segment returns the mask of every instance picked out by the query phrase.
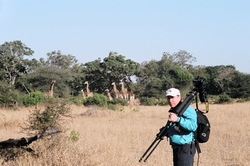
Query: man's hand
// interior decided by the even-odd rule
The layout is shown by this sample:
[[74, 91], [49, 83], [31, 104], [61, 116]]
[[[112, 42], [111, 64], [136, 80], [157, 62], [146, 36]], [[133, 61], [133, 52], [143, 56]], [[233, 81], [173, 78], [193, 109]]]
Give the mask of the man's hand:
[[164, 129], [166, 130], [165, 127], [163, 127], [159, 129], [159, 133], [155, 135], [159, 138], [162, 139], [163, 139], [164, 136], [167, 136], [167, 131], [163, 132], [165, 133], [162, 133]]
[[176, 114], [172, 112], [170, 112], [169, 115], [169, 119], [168, 120], [172, 122], [177, 122], [178, 117], [177, 114]]

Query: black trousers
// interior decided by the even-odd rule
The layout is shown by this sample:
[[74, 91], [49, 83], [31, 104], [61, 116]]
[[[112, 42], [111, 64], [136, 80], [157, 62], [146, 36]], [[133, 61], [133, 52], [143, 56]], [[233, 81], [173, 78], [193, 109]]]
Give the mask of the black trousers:
[[174, 146], [173, 149], [173, 162], [174, 166], [193, 166], [194, 162], [194, 156], [196, 152], [195, 144], [193, 143], [189, 144], [187, 144], [178, 146]]

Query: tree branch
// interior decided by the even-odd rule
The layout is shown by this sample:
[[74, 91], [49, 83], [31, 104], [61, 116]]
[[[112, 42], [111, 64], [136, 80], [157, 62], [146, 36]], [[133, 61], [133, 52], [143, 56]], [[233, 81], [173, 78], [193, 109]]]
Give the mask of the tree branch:
[[26, 146], [30, 144], [34, 141], [36, 141], [36, 140], [45, 136], [51, 135], [54, 134], [61, 132], [60, 130], [54, 129], [50, 129], [52, 130], [47, 130], [44, 132], [40, 134], [38, 134], [32, 137], [23, 137], [19, 139], [10, 139], [0, 142], [0, 149], [12, 148]]

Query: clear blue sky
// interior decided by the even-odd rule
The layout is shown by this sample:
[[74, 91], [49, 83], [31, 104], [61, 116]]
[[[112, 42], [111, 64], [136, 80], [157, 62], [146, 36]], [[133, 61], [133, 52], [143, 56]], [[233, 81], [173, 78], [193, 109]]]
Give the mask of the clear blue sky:
[[181, 50], [185, 50], [197, 58], [197, 62], [192, 65], [203, 65], [207, 66], [224, 65], [234, 65], [239, 72], [250, 73], [250, 0], [141, 0], [22, 0], [0, 0], [0, 44], [16, 40], [20, 40], [27, 46], [36, 52], [32, 57], [38, 60], [40, 57], [47, 58], [46, 53], [56, 50], [61, 50], [62, 54], [70, 54], [76, 57], [79, 63], [86, 63], [101, 58], [107, 57], [110, 51], [116, 52], [134, 61], [140, 63], [144, 61], [157, 60], [161, 59], [163, 52], [168, 52], [172, 54]]

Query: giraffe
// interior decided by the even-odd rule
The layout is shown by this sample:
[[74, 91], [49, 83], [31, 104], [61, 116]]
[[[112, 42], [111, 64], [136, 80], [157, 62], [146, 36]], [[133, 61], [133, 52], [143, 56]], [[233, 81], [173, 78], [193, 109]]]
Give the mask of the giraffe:
[[52, 80], [49, 91], [45, 94], [49, 97], [53, 97], [53, 91], [54, 85], [56, 81], [57, 80]]
[[128, 99], [129, 96], [127, 95], [129, 95], [128, 92], [127, 88], [124, 87], [124, 83], [122, 82], [118, 83], [121, 84], [122, 91], [123, 99]]
[[93, 95], [93, 91], [92, 93], [89, 89], [89, 85], [88, 81], [84, 81], [86, 82], [84, 84], [88, 85], [86, 87], [87, 97], [92, 97]]
[[109, 100], [113, 100], [113, 99], [109, 90], [110, 89], [106, 89], [105, 92], [106, 92], [109, 99]]
[[131, 90], [129, 93], [129, 100], [134, 100], [135, 99], [135, 95]]
[[128, 80], [126, 80], [126, 83], [129, 90], [128, 93], [128, 98], [130, 101], [135, 99], [135, 95], [132, 90], [129, 84], [130, 81]]
[[113, 85], [113, 89], [115, 93], [115, 97], [118, 98], [122, 98], [122, 94], [120, 92], [117, 88], [115, 82], [114, 82], [110, 85]]
[[86, 98], [86, 96], [83, 89], [81, 89], [81, 93], [83, 98]]

